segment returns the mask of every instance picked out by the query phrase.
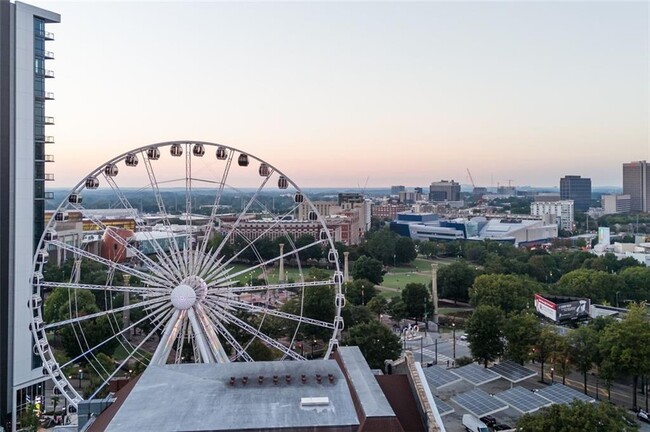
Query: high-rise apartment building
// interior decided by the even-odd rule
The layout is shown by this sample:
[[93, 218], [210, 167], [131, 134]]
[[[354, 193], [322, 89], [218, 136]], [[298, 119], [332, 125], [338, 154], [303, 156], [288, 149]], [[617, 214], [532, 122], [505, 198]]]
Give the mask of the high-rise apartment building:
[[439, 182], [434, 182], [430, 184], [429, 191], [429, 200], [434, 202], [447, 201], [460, 201], [460, 184], [455, 182], [452, 180], [450, 181], [442, 180]]
[[45, 102], [54, 98], [47, 90], [46, 81], [55, 75], [45, 66], [54, 55], [46, 49], [46, 42], [53, 40], [53, 35], [45, 29], [47, 24], [61, 22], [58, 14], [22, 3], [0, 0], [0, 274], [0, 426], [15, 431], [17, 416], [30, 396], [33, 400], [42, 390], [43, 375], [40, 360], [34, 353], [32, 336], [29, 328], [30, 318], [27, 306], [32, 294], [31, 280], [33, 255], [44, 228], [45, 182], [53, 179], [53, 175], [46, 172], [46, 163], [54, 159], [46, 153], [45, 148], [55, 140], [46, 134], [47, 126], [53, 124], [53, 118], [46, 116]]
[[573, 200], [574, 202], [575, 209], [584, 212], [589, 209], [591, 202], [591, 178], [583, 178], [580, 176], [572, 175], [568, 175], [560, 179], [560, 200]]
[[534, 216], [541, 216], [544, 221], [548, 223], [557, 223], [560, 229], [571, 231], [574, 229], [574, 202], [571, 200], [564, 200], [553, 202], [543, 201], [535, 201], [530, 204], [530, 213]]
[[630, 195], [630, 211], [635, 212], [646, 212], [650, 211], [650, 172], [646, 161], [637, 161], [623, 164], [623, 194]]

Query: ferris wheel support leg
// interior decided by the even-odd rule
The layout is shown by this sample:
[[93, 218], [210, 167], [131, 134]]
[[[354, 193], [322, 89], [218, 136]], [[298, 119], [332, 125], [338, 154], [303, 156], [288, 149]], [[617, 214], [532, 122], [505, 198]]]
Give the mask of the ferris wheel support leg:
[[195, 312], [193, 308], [189, 308], [187, 312], [188, 317], [194, 331], [195, 342], [199, 350], [203, 363], [215, 363], [216, 361], [211, 350], [208, 348], [208, 344], [205, 338], [205, 332], [204, 328], [200, 325]]
[[175, 310], [172, 316], [166, 326], [162, 336], [154, 354], [152, 357], [150, 364], [165, 364], [170, 353], [174, 342], [182, 324], [182, 319], [180, 319], [181, 311]]
[[209, 342], [210, 351], [212, 352], [213, 356], [218, 363], [228, 363], [230, 360], [224, 349], [212, 324], [204, 308], [199, 304], [195, 305], [197, 312], [197, 316], [203, 328], [205, 334]]

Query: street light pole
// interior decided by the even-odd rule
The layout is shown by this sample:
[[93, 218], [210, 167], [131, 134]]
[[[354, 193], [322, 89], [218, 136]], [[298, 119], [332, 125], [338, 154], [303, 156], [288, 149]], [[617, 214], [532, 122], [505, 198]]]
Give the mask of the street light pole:
[[551, 367], [551, 375], [552, 385], [554, 382], [554, 367]]
[[452, 327], [453, 343], [453, 359], [455, 363], [456, 355], [456, 346], [455, 327], [455, 323], [452, 323]]

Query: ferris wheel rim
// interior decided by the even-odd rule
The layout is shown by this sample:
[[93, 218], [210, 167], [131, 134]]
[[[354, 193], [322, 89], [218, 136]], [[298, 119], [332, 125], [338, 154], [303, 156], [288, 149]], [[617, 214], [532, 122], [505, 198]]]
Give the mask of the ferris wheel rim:
[[[257, 329], [247, 328], [252, 335], [246, 347], [239, 344], [223, 325], [223, 321], [217, 320], [214, 309], [201, 313], [197, 316], [192, 306], [189, 310], [194, 317], [189, 319], [197, 321], [214, 319], [219, 322], [219, 326], [215, 326], [215, 332], [232, 343], [239, 345], [231, 345], [235, 351], [235, 358], [252, 359], [246, 350], [252, 342], [259, 339], [277, 348], [284, 353], [282, 359], [290, 357], [296, 360], [304, 360], [303, 356], [299, 356], [291, 350], [300, 326], [304, 323], [321, 325], [325, 328], [332, 330], [332, 335], [327, 344], [325, 358], [328, 358], [334, 348], [338, 343], [338, 336], [342, 327], [341, 311], [344, 301], [341, 292], [342, 279], [323, 280], [310, 282], [306, 282], [300, 260], [298, 260], [299, 272], [301, 281], [290, 284], [270, 284], [266, 275], [265, 284], [258, 287], [249, 286], [247, 291], [278, 290], [302, 287], [300, 310], [300, 315], [283, 313], [282, 318], [293, 320], [299, 322], [290, 340], [288, 348], [264, 334], [260, 330], [264, 320], [268, 316], [280, 316], [277, 312], [267, 307], [261, 307], [230, 299], [226, 300], [218, 299], [214, 291], [207, 293], [205, 304], [214, 306], [219, 303], [222, 308], [218, 313], [228, 315], [230, 320], [237, 322], [237, 318], [233, 316], [222, 307], [232, 308], [263, 313], [261, 321]], [[114, 333], [111, 337], [104, 341], [100, 345], [106, 343], [114, 338], [121, 341], [124, 332], [129, 332], [140, 323], [155, 316], [158, 321], [156, 329], [169, 327], [169, 323], [175, 314], [174, 307], [169, 307], [174, 290], [179, 284], [174, 287], [165, 278], [151, 277], [146, 279], [151, 285], [145, 290], [137, 288], [127, 288], [123, 286], [82, 284], [51, 282], [44, 281], [38, 285], [38, 289], [33, 288], [32, 299], [42, 296], [41, 289], [46, 287], [61, 286], [68, 289], [68, 295], [75, 289], [94, 289], [127, 293], [139, 293], [156, 294], [151, 299], [139, 302], [128, 308], [129, 310], [147, 306], [149, 311], [156, 307], [155, 311], [147, 314], [140, 320], [133, 323], [128, 327], [120, 330], [116, 313], [127, 309], [113, 308], [112, 303], [114, 297], [110, 296], [112, 309], [85, 316], [84, 320], [96, 319], [101, 316], [111, 316], [115, 321], [118, 331], [113, 330], [113, 321], [109, 320], [110, 325]], [[271, 171], [260, 187], [261, 190], [272, 174], [276, 174], [282, 178], [294, 189], [296, 194], [302, 194], [301, 203], [305, 202], [319, 217], [313, 221], [326, 228], [322, 215], [318, 214], [314, 205], [298, 186], [295, 182], [271, 164], [249, 153], [230, 146], [204, 141], [182, 140], [155, 143], [143, 146], [121, 154], [100, 165], [95, 169], [89, 172], [65, 197], [53, 213], [40, 240], [33, 262], [33, 277], [42, 272], [45, 263], [39, 263], [39, 254], [49, 245], [53, 245], [63, 248], [62, 244], [45, 240], [47, 231], [57, 224], [54, 216], [59, 212], [65, 211], [71, 207], [67, 199], [73, 194], [78, 194], [85, 189], [87, 179], [101, 175], [102, 171], [106, 166], [121, 162], [131, 155], [142, 154], [145, 161], [147, 160], [145, 153], [150, 147], [159, 149], [176, 145], [184, 145], [187, 157], [191, 164], [192, 156], [189, 151], [191, 146], [198, 144], [211, 147], [224, 148], [232, 155], [236, 153], [243, 154], [267, 166]], [[45, 324], [43, 314], [40, 312], [31, 314], [31, 330], [35, 340], [35, 346], [44, 364], [43, 369], [53, 380], [55, 385], [71, 404], [76, 406], [83, 398], [65, 375], [61, 373], [63, 368], [70, 365], [74, 361], [88, 356], [92, 351], [97, 349], [99, 345], [93, 346], [88, 345], [88, 350], [60, 366], [48, 342], [46, 330], [55, 328], [55, 324], [65, 326], [66, 322]], [[335, 290], [335, 314], [332, 324], [302, 317], [303, 311], [304, 295], [306, 286], [320, 286], [323, 285], [333, 286]], [[239, 272], [246, 272], [259, 267], [264, 267], [279, 259], [284, 259], [294, 253], [298, 256], [298, 250], [296, 246], [283, 228], [285, 237], [286, 235], [293, 249], [280, 257], [263, 261], [257, 250], [254, 251], [260, 262], [254, 266], [245, 268]], [[187, 274], [195, 272], [188, 267], [196, 265], [183, 260], [187, 260], [187, 254], [183, 257], [179, 251], [176, 263], [168, 262], [167, 268], [154, 267], [162, 272], [173, 273], [184, 265]], [[317, 239], [305, 247], [311, 247], [318, 244], [328, 244], [331, 251], [336, 251], [331, 233], [325, 228], [326, 239]], [[137, 277], [143, 276], [141, 272], [124, 266], [110, 265], [110, 271], [122, 270], [126, 274]], [[105, 381], [104, 386], [118, 372], [125, 362], [134, 357], [132, 352], [124, 360]], [[155, 330], [147, 335], [133, 352], [135, 352], [154, 334]], [[337, 255], [336, 262], [332, 262], [335, 268], [335, 275], [341, 275], [339, 264]], [[185, 179], [191, 185], [193, 179], [191, 171], [188, 175], [187, 161]], [[82, 319], [78, 317], [76, 319], [70, 318], [67, 323], [72, 325], [81, 323]], [[226, 183], [222, 180], [219, 195], [222, 195]], [[78, 204], [74, 208], [84, 214], [82, 205]], [[254, 201], [260, 204], [254, 194], [254, 198], [248, 203], [249, 207]], [[245, 292], [245, 286], [231, 292]], [[251, 246], [263, 236], [261, 235], [250, 242]], [[234, 233], [237, 224], [235, 223], [229, 234]], [[81, 254], [81, 249], [77, 249], [74, 254]], [[239, 326], [245, 326], [246, 322], [240, 321]], [[242, 209], [240, 215], [246, 214], [246, 209]], [[229, 172], [224, 171], [224, 180]], [[113, 231], [105, 227], [104, 232]], [[221, 268], [227, 266], [220, 261]], [[129, 340], [128, 345], [133, 347]], [[267, 207], [261, 206], [267, 211]], [[232, 280], [232, 274], [228, 280]], [[175, 308], [176, 312], [181, 309]], [[294, 210], [299, 207], [295, 205]], [[232, 340], [228, 340], [228, 335]], [[41, 343], [44, 338], [45, 343]], [[201, 258], [206, 259], [205, 255]], [[154, 264], [162, 264], [158, 262]], [[145, 265], [146, 269], [150, 269]]]

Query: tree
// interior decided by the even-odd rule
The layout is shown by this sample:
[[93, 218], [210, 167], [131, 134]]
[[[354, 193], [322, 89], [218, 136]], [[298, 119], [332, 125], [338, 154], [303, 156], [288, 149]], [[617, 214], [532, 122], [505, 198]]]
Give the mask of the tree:
[[377, 295], [377, 290], [372, 282], [366, 279], [356, 279], [353, 281], [345, 284], [345, 296], [349, 302], [355, 305], [366, 305], [371, 299]]
[[587, 394], [587, 376], [594, 363], [596, 354], [598, 350], [598, 336], [592, 326], [581, 326], [569, 333], [568, 340], [570, 348], [570, 358], [572, 363], [576, 368], [583, 375], [584, 393]]
[[416, 322], [424, 317], [425, 310], [429, 311], [433, 311], [429, 289], [424, 284], [416, 283], [408, 283], [402, 291], [402, 299], [406, 307], [407, 315], [408, 316], [416, 320]]
[[533, 349], [533, 358], [540, 362], [541, 374], [541, 382], [544, 383], [544, 366], [546, 362], [553, 358], [560, 337], [551, 327], [543, 327], [540, 333], [538, 340]]
[[[632, 299], [637, 301], [644, 300], [650, 300], [650, 268], [646, 267], [630, 267], [623, 270], [620, 275], [625, 285], [625, 290], [615, 299], [617, 303], [622, 300]], [[617, 308], [620, 304], [616, 304]]]
[[398, 237], [395, 243], [395, 263], [409, 263], [413, 261], [417, 256], [417, 252], [413, 240], [409, 237]]
[[564, 295], [590, 298], [594, 302], [601, 302], [605, 301], [611, 304], [615, 303], [615, 293], [623, 289], [622, 279], [618, 275], [596, 270], [582, 269], [578, 269], [562, 276], [559, 282], [553, 291], [558, 294]]
[[476, 277], [476, 272], [472, 266], [468, 265], [464, 260], [456, 261], [446, 266], [441, 266], [438, 271], [437, 276], [437, 283], [442, 297], [456, 301], [468, 302], [469, 298], [469, 289], [472, 285]]
[[476, 308], [471, 317], [467, 320], [466, 327], [467, 337], [472, 355], [476, 360], [483, 363], [486, 368], [488, 363], [498, 358], [502, 351], [502, 332], [503, 324], [505, 319], [503, 311], [498, 307], [490, 305], [481, 305]]
[[342, 310], [342, 315], [344, 322], [347, 327], [351, 327], [363, 323], [364, 323], [376, 320], [373, 313], [367, 306], [361, 305], [357, 305], [349, 304], [344, 308]]
[[531, 414], [526, 414], [517, 421], [516, 426], [520, 432], [545, 432], [549, 431], [560, 432], [585, 431], [596, 432], [608, 432], [612, 431], [629, 432], [638, 430], [638, 425], [627, 411], [608, 403], [602, 402], [598, 404], [576, 401], [569, 405], [561, 404], [554, 404]]
[[439, 248], [437, 243], [430, 241], [421, 241], [418, 247], [419, 253], [423, 255], [428, 258], [432, 258], [439, 254]]
[[377, 285], [383, 281], [383, 268], [381, 263], [379, 260], [366, 256], [360, 256], [354, 263], [352, 271], [352, 275], [354, 279], [365, 279]]
[[362, 248], [362, 252], [386, 265], [393, 265], [396, 260], [395, 246], [398, 235], [386, 228], [367, 234], [366, 241]]
[[388, 310], [388, 301], [384, 297], [380, 296], [375, 296], [368, 302], [367, 306], [370, 310], [376, 314], [378, 319], [380, 319], [381, 315]]
[[376, 369], [383, 369], [384, 361], [388, 359], [393, 360], [399, 356], [401, 351], [401, 344], [399, 338], [389, 329], [378, 321], [372, 320], [372, 321], [354, 326], [350, 328], [348, 337], [344, 339], [344, 345], [358, 346], [365, 358], [371, 368]]
[[530, 353], [540, 334], [541, 330], [538, 318], [532, 313], [524, 312], [512, 313], [504, 323], [503, 328], [503, 334], [506, 341], [505, 348], [505, 357], [522, 365], [530, 358]]
[[506, 315], [511, 312], [524, 310], [533, 304], [533, 293], [537, 291], [537, 283], [524, 276], [494, 274], [492, 275], [482, 275], [477, 277], [469, 292], [470, 298], [470, 302], [473, 306], [486, 305], [486, 304], [496, 306], [502, 309]]
[[392, 320], [396, 321], [400, 321], [408, 316], [406, 305], [400, 296], [396, 296], [391, 299], [388, 305], [388, 312], [391, 316]]
[[625, 318], [620, 323], [609, 325], [605, 330], [601, 342], [605, 354], [616, 367], [617, 375], [625, 375], [632, 376], [633, 387], [632, 408], [637, 409], [637, 399], [638, 377], [650, 374], [650, 345], [648, 341], [650, 337], [650, 324], [644, 303], [640, 305], [633, 304]]

